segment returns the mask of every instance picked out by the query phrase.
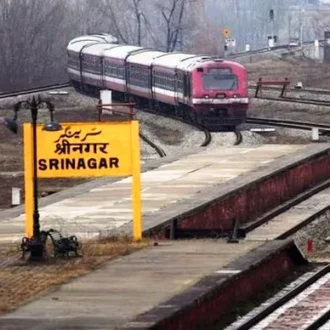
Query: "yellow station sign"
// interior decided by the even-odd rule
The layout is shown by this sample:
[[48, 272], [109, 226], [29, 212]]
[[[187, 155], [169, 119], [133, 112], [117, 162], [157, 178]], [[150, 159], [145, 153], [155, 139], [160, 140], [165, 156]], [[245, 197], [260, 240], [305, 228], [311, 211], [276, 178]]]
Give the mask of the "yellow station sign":
[[111, 123], [70, 123], [62, 124], [63, 130], [54, 132], [43, 131], [41, 124], [37, 129], [38, 178], [88, 177], [117, 176], [126, 176], [132, 174], [132, 135], [130, 122], [113, 122]]
[[[37, 178], [95, 177], [116, 176], [132, 176], [133, 222], [133, 237], [138, 240], [142, 237], [141, 208], [140, 159], [139, 129], [138, 121], [133, 121], [84, 123], [61, 123], [63, 130], [52, 132], [42, 130], [42, 125], [37, 125]], [[33, 152], [32, 127], [31, 123], [24, 123], [24, 153], [26, 209], [26, 236], [31, 237], [33, 230], [33, 205], [32, 201], [33, 193], [32, 187], [33, 165], [32, 156]]]

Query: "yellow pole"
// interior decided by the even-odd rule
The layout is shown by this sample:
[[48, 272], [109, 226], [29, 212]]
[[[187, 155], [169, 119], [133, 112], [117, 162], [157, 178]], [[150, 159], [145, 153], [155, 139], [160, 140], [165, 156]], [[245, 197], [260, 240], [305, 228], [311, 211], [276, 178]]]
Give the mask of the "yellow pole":
[[25, 197], [25, 236], [31, 238], [33, 235], [33, 184], [32, 180], [33, 176], [33, 164], [32, 157], [33, 153], [32, 138], [32, 131], [30, 123], [24, 123], [23, 127], [24, 155], [24, 175]]
[[131, 123], [131, 136], [132, 158], [132, 193], [133, 215], [133, 235], [134, 241], [140, 241], [142, 238], [142, 217], [141, 194], [140, 161], [140, 148], [139, 129], [139, 125], [138, 121], [134, 120]]

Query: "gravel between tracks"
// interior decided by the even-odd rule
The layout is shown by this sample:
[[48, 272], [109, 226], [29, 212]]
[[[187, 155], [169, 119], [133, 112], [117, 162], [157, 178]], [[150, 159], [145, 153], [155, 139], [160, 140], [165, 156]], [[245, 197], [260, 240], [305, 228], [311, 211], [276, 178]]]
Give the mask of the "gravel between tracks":
[[310, 238], [313, 242], [313, 251], [310, 255], [310, 257], [315, 258], [325, 258], [329, 259], [330, 255], [330, 244], [325, 242], [325, 239], [330, 236], [330, 211], [328, 211], [311, 223], [293, 235], [295, 241], [301, 250], [305, 253], [307, 253], [307, 242]]

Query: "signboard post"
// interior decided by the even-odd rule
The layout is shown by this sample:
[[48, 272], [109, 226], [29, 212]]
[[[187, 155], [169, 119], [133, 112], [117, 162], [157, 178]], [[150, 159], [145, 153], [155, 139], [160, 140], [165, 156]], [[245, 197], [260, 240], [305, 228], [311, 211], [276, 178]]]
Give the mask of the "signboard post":
[[[132, 121], [84, 123], [62, 123], [63, 130], [54, 132], [47, 132], [42, 130], [42, 125], [37, 126], [38, 139], [37, 144], [37, 178], [101, 177], [108, 176], [132, 176], [133, 231], [134, 240], [142, 239], [141, 206], [140, 160], [139, 129], [138, 121]], [[25, 122], [24, 127], [25, 191], [26, 236], [31, 238], [33, 231], [32, 175], [33, 171], [32, 152], [32, 125]]]
[[[111, 104], [112, 102], [112, 91], [108, 90], [101, 90], [100, 92], [100, 96], [101, 104]], [[108, 114], [113, 114], [111, 105], [110, 107], [109, 105], [105, 110], [107, 110]], [[101, 113], [102, 111], [104, 109], [101, 109]]]

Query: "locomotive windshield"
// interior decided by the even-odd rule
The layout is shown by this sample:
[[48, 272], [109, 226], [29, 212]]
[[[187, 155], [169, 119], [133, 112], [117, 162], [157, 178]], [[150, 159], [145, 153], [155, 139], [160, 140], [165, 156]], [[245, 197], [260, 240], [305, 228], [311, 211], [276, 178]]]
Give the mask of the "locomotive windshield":
[[235, 74], [229, 73], [210, 73], [202, 76], [204, 89], [207, 90], [228, 90], [237, 89], [238, 86], [237, 77]]

